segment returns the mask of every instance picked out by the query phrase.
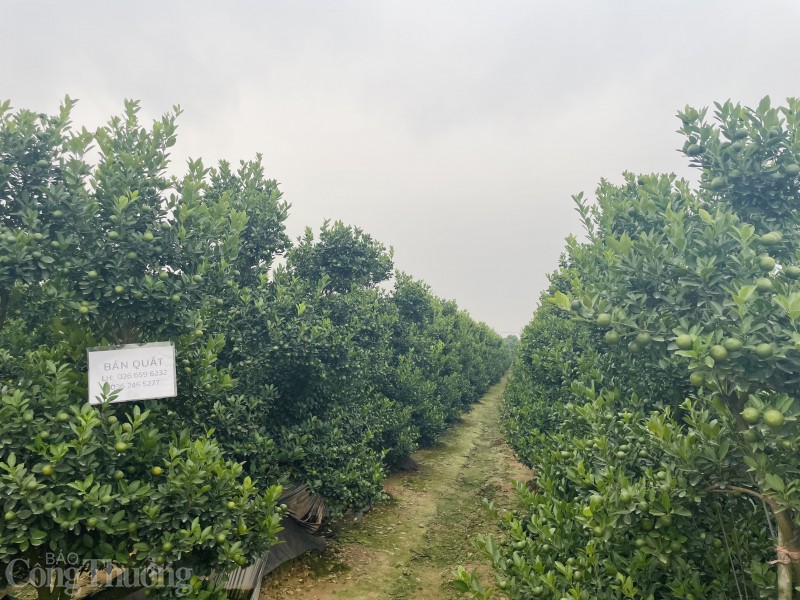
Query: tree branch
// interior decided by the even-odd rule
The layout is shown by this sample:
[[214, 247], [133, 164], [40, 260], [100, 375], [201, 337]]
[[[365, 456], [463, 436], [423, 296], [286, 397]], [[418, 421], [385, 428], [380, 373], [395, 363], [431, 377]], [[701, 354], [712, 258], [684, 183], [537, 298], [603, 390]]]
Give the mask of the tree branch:
[[10, 290], [4, 288], [0, 288], [0, 329], [2, 329], [4, 325], [7, 316], [10, 298]]

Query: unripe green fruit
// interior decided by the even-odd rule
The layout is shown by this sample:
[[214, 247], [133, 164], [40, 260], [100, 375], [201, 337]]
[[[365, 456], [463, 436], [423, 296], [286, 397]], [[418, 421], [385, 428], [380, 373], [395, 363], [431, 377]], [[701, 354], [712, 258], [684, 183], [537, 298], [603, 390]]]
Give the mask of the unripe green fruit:
[[171, 301], [175, 303], [176, 303], [180, 302], [181, 298], [182, 297], [178, 294], [173, 294], [170, 298]]
[[170, 223], [166, 221], [162, 221], [160, 224], [160, 227], [162, 231], [168, 231], [171, 227]]
[[778, 410], [774, 409], [770, 409], [764, 412], [764, 420], [767, 425], [771, 428], [777, 428], [781, 426], [784, 422], [785, 418], [782, 412]]
[[87, 277], [92, 280], [97, 279], [98, 275], [98, 273], [96, 270], [92, 270], [87, 273]]
[[792, 163], [785, 166], [784, 169], [785, 174], [792, 177], [800, 175], [800, 164]]
[[225, 534], [218, 534], [215, 539], [216, 543], [219, 544], [223, 544], [226, 540], [227, 538]]
[[628, 503], [632, 500], [632, 496], [630, 492], [627, 490], [623, 490], [620, 494], [620, 501], [624, 503]]
[[744, 409], [741, 413], [744, 421], [749, 424], [757, 424], [761, 417], [761, 413], [756, 407], [749, 406]]
[[758, 263], [759, 269], [765, 272], [769, 273], [774, 269], [776, 265], [776, 261], [771, 256], [765, 255], [760, 257]]
[[612, 344], [618, 344], [621, 339], [619, 333], [614, 330], [609, 330], [604, 336], [605, 342]]
[[120, 441], [115, 443], [114, 448], [116, 452], [121, 453], [125, 452], [128, 448], [128, 446], [124, 441]]
[[114, 292], [119, 295], [123, 293], [124, 291], [124, 286], [120, 285], [118, 285], [114, 287]]
[[70, 417], [68, 413], [62, 411], [57, 414], [57, 421], [62, 423], [65, 422], [69, 421]]
[[136, 252], [130, 252], [125, 256], [130, 260], [134, 260], [136, 259], [138, 255], [137, 256]]
[[758, 441], [759, 436], [757, 429], [751, 428], [744, 431], [742, 435], [744, 440], [749, 443], [754, 443]]
[[113, 478], [118, 481], [124, 479], [125, 475], [123, 471], [119, 470], [116, 470], [113, 475]]
[[232, 510], [236, 508], [236, 506], [235, 502], [231, 501], [228, 501], [226, 505], [229, 510]]
[[87, 521], [86, 523], [88, 527], [92, 528], [96, 527], [98, 523], [98, 519], [95, 517], [90, 517]]
[[119, 233], [115, 231], [112, 230], [107, 233], [107, 238], [111, 240], [115, 240], [119, 238]]
[[762, 245], [767, 246], [773, 246], [779, 243], [782, 239], [782, 234], [777, 231], [771, 231], [761, 236], [759, 240]]
[[53, 466], [51, 465], [46, 465], [42, 467], [42, 471], [41, 471], [44, 476], [50, 476], [54, 474], [55, 470]]
[[85, 306], [81, 306], [78, 310], [80, 314], [87, 315], [90, 311], [89, 307]]
[[602, 327], [606, 327], [610, 326], [612, 322], [612, 316], [608, 313], [601, 313], [597, 318], [597, 324]]
[[156, 466], [151, 469], [151, 474], [154, 476], [158, 476], [162, 475], [163, 471], [162, 467], [158, 466]]
[[64, 214], [62, 210], [54, 210], [52, 214], [54, 217], [59, 218], [63, 216]]
[[165, 281], [168, 280], [169, 276], [169, 272], [164, 270], [163, 270], [159, 272], [158, 276], [161, 281]]
[[636, 337], [636, 341], [640, 347], [645, 347], [649, 345], [652, 341], [651, 335], [647, 332], [639, 332]]
[[764, 359], [772, 357], [774, 353], [774, 348], [772, 344], [766, 343], [762, 343], [757, 345], [755, 349], [756, 355], [760, 358]]
[[738, 351], [742, 349], [743, 344], [739, 339], [733, 338], [728, 338], [723, 341], [723, 347], [729, 351]]
[[783, 271], [789, 278], [795, 279], [800, 278], [800, 267], [793, 265], [784, 266]]
[[717, 176], [712, 179], [709, 185], [709, 188], [714, 191], [722, 190], [726, 185], [726, 181], [724, 177]]
[[724, 346], [720, 345], [713, 345], [709, 351], [710, 356], [716, 361], [725, 361], [728, 357], [728, 351]]
[[694, 371], [690, 376], [690, 382], [692, 386], [698, 387], [702, 387], [705, 383], [705, 377], [703, 373], [698, 371]]
[[685, 151], [687, 155], [692, 157], [697, 156], [703, 153], [705, 149], [701, 146], [697, 144], [690, 144]]
[[173, 544], [169, 542], [165, 542], [162, 546], [162, 552], [167, 553], [171, 552], [173, 549]]
[[680, 350], [691, 350], [693, 347], [694, 340], [692, 336], [688, 334], [682, 334], [676, 338], [676, 344]]
[[756, 281], [756, 289], [760, 292], [768, 292], [772, 290], [773, 286], [772, 281], [768, 278], [758, 278]]
[[5, 522], [10, 522], [16, 519], [16, 513], [13, 511], [9, 511], [5, 513], [4, 518]]
[[153, 241], [154, 237], [154, 234], [150, 231], [145, 231], [142, 237], [145, 241], [149, 242]]

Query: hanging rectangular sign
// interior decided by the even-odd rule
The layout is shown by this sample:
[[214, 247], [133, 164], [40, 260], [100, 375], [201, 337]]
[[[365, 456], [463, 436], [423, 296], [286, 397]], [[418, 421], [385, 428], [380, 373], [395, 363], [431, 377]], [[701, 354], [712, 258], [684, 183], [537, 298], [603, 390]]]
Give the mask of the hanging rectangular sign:
[[101, 401], [103, 385], [108, 384], [112, 390], [121, 390], [114, 402], [165, 398], [177, 396], [177, 390], [175, 348], [173, 342], [157, 342], [145, 344], [130, 344], [112, 348], [97, 348], [88, 350], [89, 403], [98, 405]]

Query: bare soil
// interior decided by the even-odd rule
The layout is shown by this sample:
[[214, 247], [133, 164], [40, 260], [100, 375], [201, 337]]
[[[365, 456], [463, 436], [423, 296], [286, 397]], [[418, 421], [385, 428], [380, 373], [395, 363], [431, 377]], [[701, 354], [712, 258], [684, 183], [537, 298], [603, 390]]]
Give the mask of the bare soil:
[[483, 574], [482, 581], [490, 584], [493, 578], [487, 562], [474, 545], [473, 540], [478, 533], [497, 533], [496, 523], [482, 506], [483, 498], [492, 500], [498, 509], [511, 509], [516, 503], [512, 481], [527, 481], [532, 474], [516, 460], [500, 431], [499, 406], [506, 379], [496, 385], [432, 448], [421, 450], [413, 455], [420, 467], [418, 471], [393, 475], [386, 480], [385, 489], [390, 498], [360, 519], [349, 517], [334, 523], [328, 533], [329, 544], [324, 553], [309, 553], [275, 571], [264, 580], [260, 600], [403, 599], [447, 600], [459, 598], [450, 583], [454, 569], [460, 565]]

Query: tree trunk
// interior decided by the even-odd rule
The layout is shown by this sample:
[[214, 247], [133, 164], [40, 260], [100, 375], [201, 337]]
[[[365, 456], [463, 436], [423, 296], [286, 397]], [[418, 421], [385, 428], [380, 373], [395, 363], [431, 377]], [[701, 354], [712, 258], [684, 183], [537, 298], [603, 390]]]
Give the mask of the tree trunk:
[[778, 531], [776, 554], [777, 576], [777, 600], [792, 600], [797, 598], [794, 593], [793, 579], [796, 579], [795, 574], [800, 566], [797, 560], [798, 554], [797, 537], [792, 520], [784, 511], [774, 513]]
[[2, 329], [5, 322], [7, 316], [9, 303], [10, 299], [10, 291], [4, 288], [0, 288], [0, 329]]

